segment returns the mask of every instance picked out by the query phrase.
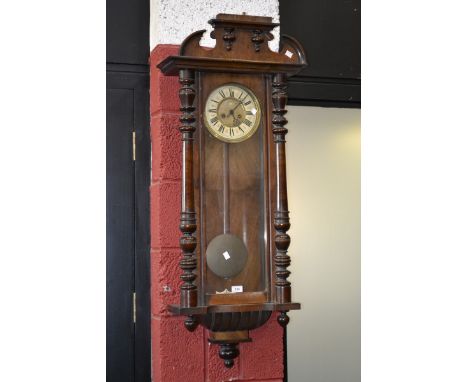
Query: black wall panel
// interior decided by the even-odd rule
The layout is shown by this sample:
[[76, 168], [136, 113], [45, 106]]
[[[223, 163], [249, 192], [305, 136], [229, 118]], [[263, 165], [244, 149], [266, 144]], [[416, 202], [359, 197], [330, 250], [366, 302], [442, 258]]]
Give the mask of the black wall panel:
[[107, 0], [106, 39], [106, 55], [108, 63], [118, 63], [148, 65], [149, 53], [149, 0]]
[[132, 145], [133, 115], [126, 110], [133, 110], [133, 91], [129, 89], [107, 89], [107, 117], [106, 184], [106, 208], [107, 212], [106, 227], [106, 248], [107, 252], [106, 261], [106, 307], [107, 323], [106, 327], [107, 343], [107, 381], [134, 381], [134, 325], [132, 319], [132, 297], [134, 286], [134, 171], [132, 156]]
[[280, 0], [280, 11], [281, 33], [291, 35], [300, 41], [306, 50], [309, 66], [298, 76], [290, 80], [289, 94], [290, 104], [304, 104], [330, 106], [355, 107], [360, 107], [361, 47], [360, 40], [360, 0]]

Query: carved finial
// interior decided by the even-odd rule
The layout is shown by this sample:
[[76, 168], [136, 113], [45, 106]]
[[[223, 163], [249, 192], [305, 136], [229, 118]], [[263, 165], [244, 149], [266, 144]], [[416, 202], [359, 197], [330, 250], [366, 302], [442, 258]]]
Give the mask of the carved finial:
[[225, 27], [224, 30], [223, 40], [224, 40], [226, 50], [230, 51], [233, 43], [236, 39], [234, 32], [234, 28], [230, 27]]
[[261, 44], [265, 41], [264, 34], [264, 33], [262, 30], [258, 29], [254, 29], [253, 31], [253, 35], [251, 39], [251, 40], [254, 44], [255, 51], [258, 52], [260, 51]]
[[198, 326], [198, 320], [192, 315], [190, 315], [185, 319], [184, 324], [185, 328], [191, 332], [195, 331], [195, 330]]
[[286, 311], [281, 311], [280, 315], [277, 318], [278, 323], [284, 328], [285, 327], [286, 327], [290, 320], [288, 314], [287, 316]]
[[236, 343], [224, 343], [220, 344], [219, 356], [224, 360], [224, 365], [228, 368], [232, 368], [234, 364], [234, 359], [239, 356], [239, 351], [237, 347], [239, 345]]

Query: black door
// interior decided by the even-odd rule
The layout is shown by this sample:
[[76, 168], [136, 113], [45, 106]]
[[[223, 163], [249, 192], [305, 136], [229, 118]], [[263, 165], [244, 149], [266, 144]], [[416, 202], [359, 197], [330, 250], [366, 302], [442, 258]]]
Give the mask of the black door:
[[[149, 0], [107, 0], [107, 51], [106, 55], [107, 71], [107, 254], [107, 382], [150, 382], [151, 368], [150, 348], [151, 344], [150, 323], [149, 238], [149, 192], [150, 170], [149, 107]], [[133, 135], [135, 131], [136, 154], [133, 159]]]
[[138, 72], [118, 71], [118, 67], [108, 67], [107, 78], [107, 187], [106, 191], [107, 221], [107, 273], [106, 281], [107, 301], [106, 305], [107, 321], [107, 382], [150, 382], [150, 337], [149, 226], [149, 185], [150, 173], [149, 158], [148, 77], [147, 72]]

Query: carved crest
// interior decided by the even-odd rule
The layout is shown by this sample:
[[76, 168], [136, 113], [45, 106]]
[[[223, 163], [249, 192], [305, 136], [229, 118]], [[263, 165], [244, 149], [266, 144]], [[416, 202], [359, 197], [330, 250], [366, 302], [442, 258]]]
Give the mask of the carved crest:
[[175, 75], [182, 69], [200, 69], [226, 72], [257, 72], [274, 73], [283, 72], [289, 76], [298, 73], [307, 63], [302, 45], [291, 37], [285, 35], [281, 36], [279, 51], [277, 52], [271, 50], [268, 44], [273, 38], [271, 31], [280, 24], [273, 23], [271, 17], [220, 14], [209, 22], [214, 28], [210, 35], [216, 42], [213, 48], [202, 47], [199, 42], [206, 30], [197, 31], [188, 36], [181, 45], [179, 56], [169, 57], [157, 66], [166, 74]]

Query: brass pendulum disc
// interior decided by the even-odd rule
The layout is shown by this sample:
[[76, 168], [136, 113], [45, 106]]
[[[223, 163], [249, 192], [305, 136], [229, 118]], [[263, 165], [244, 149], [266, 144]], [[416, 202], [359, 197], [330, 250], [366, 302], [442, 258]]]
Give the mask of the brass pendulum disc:
[[222, 234], [215, 237], [209, 244], [206, 252], [207, 264], [210, 270], [218, 276], [225, 278], [231, 278], [239, 274], [244, 268], [247, 261], [247, 248], [241, 239], [232, 234]]

